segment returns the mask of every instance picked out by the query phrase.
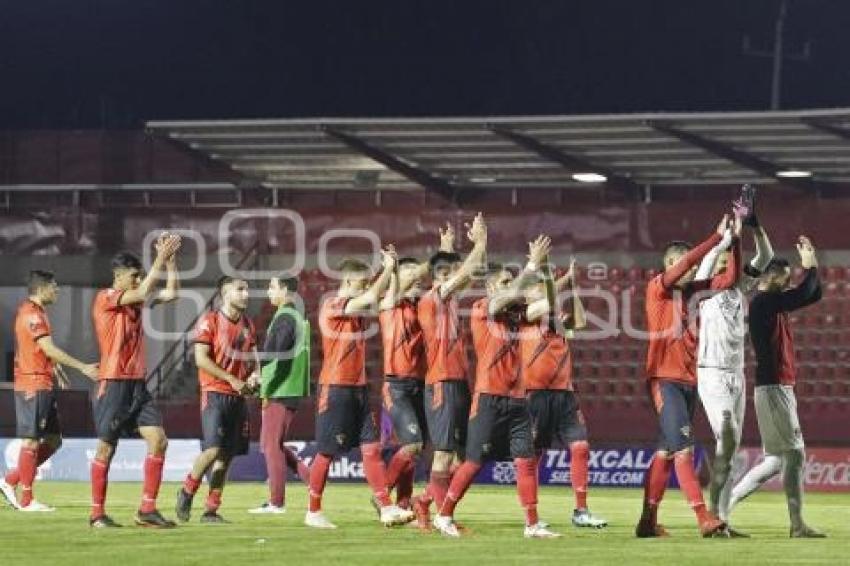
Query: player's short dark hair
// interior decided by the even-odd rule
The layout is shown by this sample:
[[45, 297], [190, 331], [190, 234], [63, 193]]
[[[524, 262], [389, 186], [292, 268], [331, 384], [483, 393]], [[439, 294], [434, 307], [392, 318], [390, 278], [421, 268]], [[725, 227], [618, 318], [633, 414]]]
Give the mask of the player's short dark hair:
[[138, 256], [130, 252], [119, 252], [112, 257], [111, 262], [111, 266], [112, 270], [129, 269], [142, 270], [143, 266], [141, 261]]
[[27, 280], [28, 294], [33, 295], [42, 287], [55, 283], [55, 276], [52, 271], [35, 269], [30, 271]]
[[225, 275], [219, 278], [216, 285], [217, 290], [221, 293], [224, 287], [227, 285], [237, 282], [245, 281], [244, 279]]
[[455, 252], [440, 251], [432, 255], [429, 261], [429, 270], [432, 275], [437, 267], [444, 265], [450, 265], [461, 261], [461, 256]]
[[763, 275], [776, 275], [780, 274], [790, 267], [790, 262], [783, 258], [776, 257], [772, 258], [763, 271]]
[[410, 256], [406, 256], [406, 257], [399, 258], [397, 261], [397, 265], [400, 267], [404, 265], [414, 264], [418, 266], [419, 262], [416, 258]]
[[277, 278], [281, 287], [285, 287], [289, 292], [297, 292], [298, 288], [298, 279], [295, 277], [288, 274], [282, 274], [277, 276]]
[[337, 270], [344, 275], [353, 274], [361, 274], [365, 273], [368, 274], [371, 270], [370, 266], [362, 260], [355, 258], [345, 258], [340, 261]]
[[668, 256], [673, 253], [686, 253], [694, 247], [689, 242], [681, 240], [675, 240], [669, 242], [664, 246], [663, 251], [662, 257], [665, 262]]

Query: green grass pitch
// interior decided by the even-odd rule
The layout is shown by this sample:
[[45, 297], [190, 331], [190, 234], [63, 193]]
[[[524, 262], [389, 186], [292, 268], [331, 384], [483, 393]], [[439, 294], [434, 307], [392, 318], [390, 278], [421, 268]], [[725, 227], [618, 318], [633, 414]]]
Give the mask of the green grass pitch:
[[[591, 509], [611, 522], [605, 530], [575, 529], [569, 522], [573, 497], [568, 488], [544, 487], [540, 493], [540, 515], [566, 536], [557, 540], [527, 540], [522, 537], [522, 516], [513, 487], [473, 487], [456, 512], [457, 519], [471, 531], [461, 540], [446, 539], [434, 534], [420, 534], [415, 528], [384, 529], [377, 523], [366, 485], [329, 484], [325, 498], [325, 513], [341, 527], [336, 531], [315, 531], [302, 525], [306, 491], [301, 483], [289, 485], [287, 515], [251, 516], [246, 511], [264, 500], [265, 485], [257, 483], [236, 483], [226, 486], [221, 513], [233, 523], [226, 525], [201, 525], [196, 518], [206, 490], [200, 490], [192, 521], [173, 530], [155, 531], [129, 526], [140, 492], [140, 484], [114, 483], [109, 487], [108, 512], [126, 528], [93, 532], [87, 525], [89, 490], [87, 483], [40, 482], [36, 486], [38, 500], [58, 507], [57, 513], [30, 515], [0, 508], [0, 564], [7, 566], [22, 564], [108, 565], [225, 564], [422, 564], [620, 564], [850, 564], [850, 494], [807, 494], [804, 513], [811, 524], [826, 531], [830, 538], [823, 540], [789, 540], [785, 502], [782, 493], [758, 493], [735, 510], [735, 526], [754, 537], [747, 540], [699, 539], [693, 517], [678, 490], [669, 490], [660, 517], [673, 535], [669, 539], [636, 540], [632, 533], [640, 507], [640, 490], [600, 489], [590, 490]], [[162, 512], [172, 518], [176, 484], [164, 485], [159, 499]]]

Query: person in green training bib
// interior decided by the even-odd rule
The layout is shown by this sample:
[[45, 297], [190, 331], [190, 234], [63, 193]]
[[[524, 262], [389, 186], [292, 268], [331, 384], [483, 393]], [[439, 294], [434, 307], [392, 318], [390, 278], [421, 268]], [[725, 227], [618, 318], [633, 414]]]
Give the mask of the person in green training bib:
[[267, 331], [261, 360], [262, 364], [260, 394], [262, 404], [261, 449], [265, 456], [268, 477], [269, 499], [258, 507], [248, 512], [256, 514], [280, 514], [285, 512], [285, 485], [287, 467], [296, 473], [306, 484], [309, 480], [309, 469], [292, 450], [284, 445], [290, 426], [294, 419], [301, 399], [310, 394], [310, 323], [294, 303], [298, 284], [297, 279], [290, 277], [275, 277], [270, 280], [267, 293], [271, 304], [277, 308]]

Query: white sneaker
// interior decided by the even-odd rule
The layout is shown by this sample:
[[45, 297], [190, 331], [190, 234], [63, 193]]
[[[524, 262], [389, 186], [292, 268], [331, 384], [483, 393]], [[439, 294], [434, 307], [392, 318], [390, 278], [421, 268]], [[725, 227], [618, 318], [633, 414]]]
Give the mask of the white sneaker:
[[563, 536], [561, 534], [551, 531], [546, 527], [542, 525], [539, 522], [533, 525], [526, 526], [524, 530], [524, 538], [542, 538], [544, 539], [559, 538]]
[[28, 506], [20, 507], [19, 510], [23, 512], [54, 512], [55, 508], [49, 506], [41, 503], [33, 499]]
[[448, 516], [436, 515], [432, 522], [435, 529], [445, 536], [456, 538], [461, 537], [453, 518]]
[[14, 487], [7, 482], [4, 477], [0, 477], [0, 493], [9, 505], [15, 509], [20, 509], [20, 506], [17, 500], [16, 492]]
[[395, 505], [391, 505], [380, 508], [380, 522], [387, 527], [400, 526], [411, 522], [416, 518], [415, 513], [411, 510], [403, 509]]
[[250, 509], [247, 513], [254, 514], [284, 514], [286, 510], [285, 506], [278, 506], [274, 505], [269, 502], [266, 502], [256, 508]]
[[601, 529], [608, 525], [607, 521], [601, 518], [593, 516], [586, 508], [581, 510], [575, 509], [572, 518], [573, 525], [577, 527], [585, 527]]
[[308, 511], [305, 516], [304, 524], [309, 527], [321, 529], [335, 529], [338, 527], [328, 520], [321, 511], [313, 512]]

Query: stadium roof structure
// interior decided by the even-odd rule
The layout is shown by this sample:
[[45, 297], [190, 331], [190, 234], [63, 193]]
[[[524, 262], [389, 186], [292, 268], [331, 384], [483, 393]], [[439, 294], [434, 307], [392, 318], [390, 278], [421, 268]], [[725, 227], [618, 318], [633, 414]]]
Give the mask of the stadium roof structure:
[[458, 188], [560, 188], [603, 184], [628, 192], [656, 185], [724, 185], [746, 183], [779, 183], [804, 190], [850, 182], [850, 108], [794, 111], [613, 114], [599, 115], [420, 118], [360, 118], [264, 119], [199, 121], [153, 121], [146, 124], [149, 131], [183, 144], [206, 157], [225, 163], [248, 179], [268, 188], [308, 190], [312, 189], [429, 190], [450, 198]]

